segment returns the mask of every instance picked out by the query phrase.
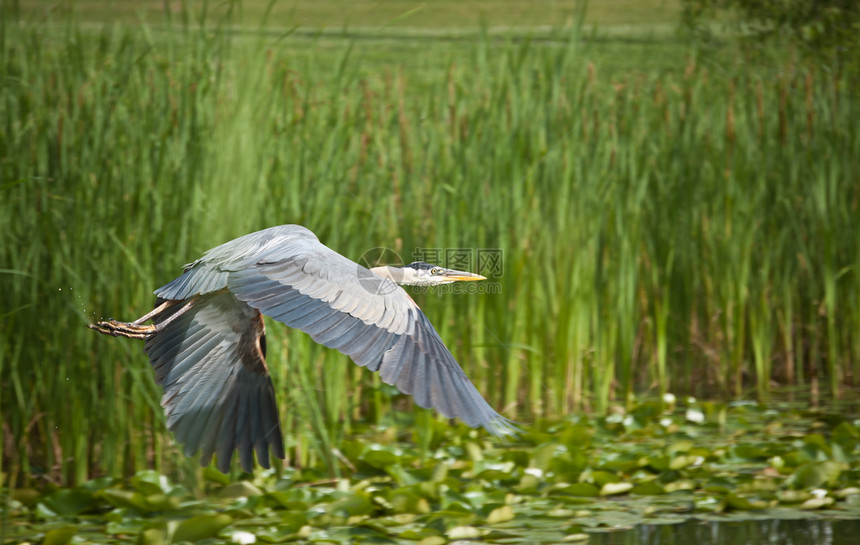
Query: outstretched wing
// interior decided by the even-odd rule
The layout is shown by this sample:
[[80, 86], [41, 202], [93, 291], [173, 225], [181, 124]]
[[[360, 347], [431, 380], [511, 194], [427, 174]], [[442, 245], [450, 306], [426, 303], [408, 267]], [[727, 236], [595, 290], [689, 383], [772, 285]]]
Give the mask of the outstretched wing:
[[313, 244], [303, 243], [251, 263], [245, 262], [239, 267], [229, 264], [222, 265], [221, 270], [227, 272], [227, 287], [237, 298], [266, 315], [309, 334], [315, 341], [348, 355], [359, 365], [379, 373], [382, 380], [413, 396], [418, 405], [436, 410], [448, 417], [456, 417], [472, 427], [482, 426], [496, 436], [511, 434], [514, 430], [509, 421], [496, 412], [485, 400], [467, 377], [424, 314], [404, 290], [394, 283], [377, 275], [317, 242]]
[[207, 466], [216, 452], [218, 468], [226, 473], [229, 469], [233, 453], [237, 449], [243, 471], [253, 471], [253, 450], [261, 466], [269, 468], [269, 448], [279, 459], [285, 456], [273, 387], [265, 361], [264, 328], [260, 313], [239, 301], [226, 288], [209, 294], [193, 296], [190, 309], [178, 316], [173, 316], [183, 307], [182, 303], [174, 305], [155, 317], [156, 325], [170, 321], [162, 331], [146, 340], [145, 349], [155, 370], [157, 382], [165, 389], [161, 403], [165, 411], [168, 427], [184, 447], [185, 454], [190, 456], [202, 450], [201, 464]]
[[495, 436], [514, 434], [517, 429], [488, 404], [467, 377], [426, 317], [403, 289], [323, 245], [312, 232], [301, 226], [284, 225], [249, 234], [210, 250], [202, 258], [187, 266], [184, 274], [155, 292], [162, 299], [178, 300], [226, 288], [240, 301], [281, 322], [310, 334], [315, 341], [349, 355], [357, 364], [379, 372], [382, 380], [413, 396], [418, 405], [436, 410], [448, 417], [456, 417], [473, 427], [482, 426]]

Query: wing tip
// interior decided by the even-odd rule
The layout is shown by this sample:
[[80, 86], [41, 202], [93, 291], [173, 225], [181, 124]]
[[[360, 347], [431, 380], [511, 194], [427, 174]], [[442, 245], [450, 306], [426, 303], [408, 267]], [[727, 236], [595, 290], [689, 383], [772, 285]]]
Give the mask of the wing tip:
[[246, 473], [253, 473], [257, 466], [267, 470], [278, 464], [274, 460], [283, 460], [286, 458], [283, 448], [271, 443], [267, 444], [260, 443], [252, 447], [252, 451], [250, 459], [242, 455], [242, 451], [237, 449], [227, 453], [207, 452], [203, 453], [200, 459], [200, 464], [202, 468], [211, 465], [214, 456], [215, 462], [215, 468], [223, 474], [228, 474], [231, 469], [237, 450], [239, 454], [238, 459], [241, 470]]
[[482, 427], [497, 440], [503, 443], [507, 443], [511, 439], [516, 439], [522, 436], [524, 432], [518, 423], [496, 413], [489, 421], [482, 424]]

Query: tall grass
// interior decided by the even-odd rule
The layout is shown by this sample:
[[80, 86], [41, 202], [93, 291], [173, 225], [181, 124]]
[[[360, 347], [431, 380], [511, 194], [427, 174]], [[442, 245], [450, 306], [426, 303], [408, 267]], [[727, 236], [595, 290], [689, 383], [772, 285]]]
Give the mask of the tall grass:
[[[164, 428], [157, 389], [139, 343], [93, 335], [84, 323], [107, 316], [129, 319], [145, 313], [153, 302], [151, 292], [209, 247], [254, 230], [282, 223], [303, 223], [335, 250], [356, 259], [371, 247], [389, 246], [409, 261], [414, 248], [501, 248], [505, 259], [499, 294], [415, 295], [452, 351], [492, 404], [520, 422], [595, 409], [666, 391], [738, 396], [751, 386], [765, 399], [773, 382], [804, 385], [820, 381], [835, 391], [858, 382], [860, 299], [857, 274], [860, 185], [857, 94], [843, 81], [810, 65], [751, 66], [739, 62], [708, 67], [694, 57], [670, 73], [605, 80], [577, 36], [561, 33], [550, 43], [463, 42], [442, 71], [426, 72], [436, 49], [391, 67], [368, 64], [348, 45], [333, 53], [322, 47], [296, 55], [289, 42], [235, 37], [185, 23], [168, 32], [108, 27], [91, 34], [72, 24], [49, 33], [8, 20], [2, 24], [0, 111], [0, 276], [4, 302], [0, 324], [0, 408], [3, 414], [2, 470], [15, 483], [40, 475], [72, 481], [151, 466], [166, 472], [185, 464]], [[292, 463], [308, 464], [354, 432], [360, 422], [403, 425], [402, 401], [374, 377], [299, 333], [268, 323], [270, 356]]]

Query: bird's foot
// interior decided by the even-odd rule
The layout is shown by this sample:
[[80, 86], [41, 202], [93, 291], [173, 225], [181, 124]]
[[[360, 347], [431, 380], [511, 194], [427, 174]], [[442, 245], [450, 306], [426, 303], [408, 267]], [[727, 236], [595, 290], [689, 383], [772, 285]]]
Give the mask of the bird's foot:
[[117, 337], [118, 336], [135, 339], [147, 339], [157, 332], [155, 325], [141, 325], [131, 322], [121, 322], [112, 319], [107, 321], [99, 321], [94, 324], [88, 324], [88, 327], [100, 333]]

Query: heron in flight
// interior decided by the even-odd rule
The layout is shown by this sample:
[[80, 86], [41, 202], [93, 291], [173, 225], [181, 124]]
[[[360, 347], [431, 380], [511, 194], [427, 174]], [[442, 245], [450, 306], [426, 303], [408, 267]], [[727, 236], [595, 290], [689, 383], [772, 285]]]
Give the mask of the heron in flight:
[[244, 471], [253, 470], [253, 451], [260, 465], [269, 469], [269, 452], [282, 459], [285, 455], [274, 391], [265, 359], [266, 349], [263, 314], [310, 335], [315, 341], [350, 356], [355, 363], [378, 373], [383, 381], [412, 396], [418, 405], [459, 419], [472, 427], [482, 426], [496, 437], [515, 434], [516, 428], [488, 404], [467, 377], [422, 311], [400, 285], [430, 286], [486, 279], [479, 275], [418, 262], [402, 267], [383, 266], [367, 269], [323, 245], [311, 231], [299, 225], [283, 225], [252, 233], [218, 246], [186, 266], [182, 275], [154, 292], [157, 298], [154, 310], [132, 322], [100, 321], [88, 327], [104, 334], [145, 340], [145, 349], [164, 393], [161, 401], [167, 424], [189, 457], [201, 450], [201, 465], [207, 466], [216, 453], [218, 470], [227, 473], [235, 450]]

